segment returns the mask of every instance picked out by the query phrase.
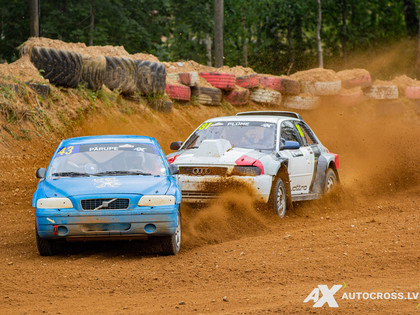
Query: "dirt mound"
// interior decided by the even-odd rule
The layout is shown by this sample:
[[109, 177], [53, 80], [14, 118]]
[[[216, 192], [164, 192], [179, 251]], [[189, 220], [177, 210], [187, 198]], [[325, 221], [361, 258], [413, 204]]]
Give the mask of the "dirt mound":
[[337, 75], [333, 70], [320, 68], [314, 68], [316, 69], [312, 69], [304, 71], [300, 71], [290, 75], [290, 78], [301, 81], [320, 82], [324, 82], [339, 81], [340, 79]]
[[14, 84], [16, 80], [21, 81], [19, 82], [28, 81], [42, 83], [48, 83], [48, 80], [44, 79], [40, 74], [38, 70], [31, 62], [29, 56], [25, 55], [16, 61], [10, 64], [0, 64], [0, 83], [7, 83]]
[[349, 69], [337, 72], [336, 74], [342, 81], [349, 80], [359, 77], [366, 76], [370, 76], [369, 72], [365, 69], [356, 68], [354, 69]]
[[43, 47], [52, 48], [77, 52], [93, 57], [100, 55], [112, 57], [122, 57], [135, 59], [142, 60], [155, 61], [159, 61], [157, 57], [149, 54], [141, 53], [137, 53], [132, 55], [127, 52], [123, 46], [112, 46], [108, 45], [102, 46], [88, 46], [84, 43], [70, 43], [52, 39], [40, 37], [30, 37], [26, 42], [21, 45], [21, 50], [23, 54], [27, 54], [34, 46], [38, 46]]

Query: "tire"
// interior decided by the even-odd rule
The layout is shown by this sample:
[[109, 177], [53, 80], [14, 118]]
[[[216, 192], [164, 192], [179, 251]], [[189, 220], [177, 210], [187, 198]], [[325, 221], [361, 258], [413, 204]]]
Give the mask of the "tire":
[[277, 106], [281, 105], [282, 97], [281, 93], [276, 91], [258, 88], [251, 91], [250, 95], [250, 99], [255, 102], [268, 105], [273, 105]]
[[288, 94], [295, 95], [300, 93], [300, 85], [298, 81], [291, 79], [283, 77], [273, 76], [260, 76], [259, 79], [260, 84], [265, 87], [281, 92], [283, 94]]
[[104, 80], [104, 84], [111, 90], [121, 90], [121, 93], [129, 95], [137, 91], [136, 81], [137, 83], [136, 68], [134, 61], [131, 59], [115, 57], [106, 57], [106, 68]]
[[378, 100], [393, 100], [398, 99], [399, 94], [398, 91], [398, 87], [395, 85], [374, 85], [369, 87], [364, 90], [364, 94], [370, 98]]
[[332, 190], [338, 183], [338, 181], [335, 173], [333, 169], [329, 168], [328, 169], [326, 173], [324, 190], [324, 194], [326, 194], [332, 191]]
[[214, 106], [220, 106], [221, 104], [222, 98], [222, 94], [221, 90], [216, 88], [198, 87], [192, 87], [191, 90], [192, 94], [191, 95], [195, 97], [200, 104]]
[[248, 104], [249, 100], [249, 90], [245, 89], [237, 89], [239, 90], [235, 90], [228, 92], [226, 92], [224, 96], [225, 100], [229, 102], [230, 104], [235, 105], [244, 105]]
[[217, 88], [225, 90], [232, 90], [236, 87], [235, 86], [236, 79], [234, 74], [218, 72], [200, 72], [199, 75], [205, 79], [206, 79], [208, 83]]
[[179, 73], [179, 82], [187, 86], [194, 87], [192, 86], [197, 86], [199, 78], [198, 77], [198, 72], [196, 72], [192, 71], [194, 72]]
[[166, 70], [165, 66], [161, 63], [147, 61], [137, 60], [135, 61], [136, 73], [136, 87], [137, 91], [144, 95], [163, 94], [165, 90], [166, 84]]
[[49, 96], [51, 89], [50, 85], [44, 84], [38, 84], [26, 81], [24, 83], [39, 95], [43, 97], [43, 98], [47, 98]]
[[340, 71], [336, 73], [338, 77], [340, 77], [342, 83], [342, 87], [348, 89], [359, 86], [362, 88], [365, 88], [370, 86], [372, 82], [370, 73], [367, 70], [363, 69], [355, 69], [353, 70], [346, 70]]
[[307, 93], [318, 96], [328, 96], [335, 95], [339, 94], [339, 93], [341, 89], [341, 81], [322, 82], [320, 81], [315, 82], [307, 81], [300, 81], [301, 91], [303, 93]]
[[420, 86], [407, 86], [405, 89], [405, 94], [406, 98], [411, 99], [420, 99]]
[[287, 175], [282, 174], [275, 176], [270, 194], [269, 201], [268, 203], [270, 208], [274, 210], [274, 213], [280, 217], [280, 218], [284, 218], [286, 211], [292, 208], [290, 185]]
[[39, 237], [38, 232], [36, 227], [35, 226], [36, 241], [37, 247], [39, 252], [41, 256], [52, 256], [56, 254], [57, 252], [57, 241], [52, 239], [46, 239]]
[[247, 89], [257, 88], [259, 85], [259, 78], [257, 74], [250, 74], [252, 75], [248, 75], [237, 77], [236, 80], [236, 85], [240, 86]]
[[306, 110], [312, 110], [318, 108], [320, 104], [320, 98], [317, 96], [307, 96], [299, 95], [297, 96], [285, 96], [283, 100], [283, 106], [284, 106], [288, 108]]
[[106, 71], [106, 58], [103, 56], [92, 57], [88, 56], [83, 56], [82, 65], [82, 78], [81, 76], [82, 83], [86, 84], [88, 88], [93, 90], [97, 90], [101, 89], [104, 82], [105, 75]]
[[182, 213], [178, 212], [177, 225], [176, 231], [173, 235], [161, 237], [161, 240], [162, 254], [166, 256], [171, 255], [175, 255], [179, 252], [181, 244], [181, 240], [182, 222], [181, 214]]
[[190, 87], [182, 85], [177, 85], [169, 84], [167, 85], [166, 86], [165, 91], [171, 99], [183, 101], [189, 101], [191, 97], [191, 91]]
[[40, 70], [42, 76], [56, 86], [60, 86], [72, 88], [76, 88], [81, 81], [82, 67], [82, 54], [56, 49], [39, 47], [35, 46], [31, 51], [30, 60], [38, 70]]

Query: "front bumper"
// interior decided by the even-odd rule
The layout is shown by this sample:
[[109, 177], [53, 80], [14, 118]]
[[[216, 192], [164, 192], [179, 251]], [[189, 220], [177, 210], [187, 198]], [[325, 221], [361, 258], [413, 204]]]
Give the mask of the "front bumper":
[[232, 180], [247, 184], [254, 188], [257, 195], [258, 200], [264, 202], [268, 202], [273, 178], [271, 175], [247, 176], [232, 176], [226, 177], [214, 175], [200, 176], [195, 176], [179, 174], [178, 178], [181, 186], [182, 202], [191, 203], [198, 203], [207, 202], [218, 197], [219, 194], [206, 188], [207, 184], [212, 184], [226, 180]]
[[76, 238], [119, 238], [135, 238], [139, 236], [161, 236], [174, 234], [176, 230], [179, 205], [173, 205], [169, 206], [141, 207], [130, 210], [97, 210], [83, 211], [72, 209], [36, 209], [36, 223], [38, 234], [41, 238], [65, 238], [69, 239]]

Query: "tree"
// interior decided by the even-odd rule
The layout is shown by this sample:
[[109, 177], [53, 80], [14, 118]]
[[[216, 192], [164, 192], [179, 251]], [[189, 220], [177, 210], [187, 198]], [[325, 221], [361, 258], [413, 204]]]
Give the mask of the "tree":
[[324, 65], [323, 60], [323, 56], [321, 39], [321, 35], [322, 17], [322, 13], [321, 0], [317, 0], [318, 6], [318, 18], [316, 35], [317, 39], [317, 44], [318, 60], [318, 64], [319, 68], [323, 68]]
[[29, 0], [30, 21], [30, 36], [35, 37], [39, 37], [39, 0]]
[[222, 67], [224, 63], [223, 61], [224, 53], [224, 41], [223, 37], [224, 25], [224, 5], [223, 0], [215, 0], [214, 3], [214, 31], [215, 63], [215, 67]]

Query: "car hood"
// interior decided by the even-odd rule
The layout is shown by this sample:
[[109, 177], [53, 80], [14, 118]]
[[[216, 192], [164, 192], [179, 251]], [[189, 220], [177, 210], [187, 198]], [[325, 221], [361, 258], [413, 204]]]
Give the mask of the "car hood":
[[165, 194], [168, 190], [170, 186], [170, 182], [169, 178], [165, 176], [161, 177], [149, 176], [124, 176], [96, 177], [93, 176], [89, 177], [64, 177], [45, 180], [42, 185], [46, 197], [66, 197], [80, 195], [105, 194]]
[[186, 150], [182, 152], [179, 156], [177, 156], [173, 164], [180, 166], [185, 165], [235, 165], [237, 160], [243, 156], [248, 156], [254, 159], [258, 160], [267, 155], [267, 152], [259, 151], [253, 149], [237, 148], [232, 148], [229, 143], [226, 143], [221, 140], [205, 140], [199, 148]]

